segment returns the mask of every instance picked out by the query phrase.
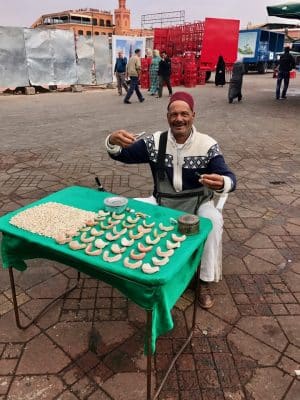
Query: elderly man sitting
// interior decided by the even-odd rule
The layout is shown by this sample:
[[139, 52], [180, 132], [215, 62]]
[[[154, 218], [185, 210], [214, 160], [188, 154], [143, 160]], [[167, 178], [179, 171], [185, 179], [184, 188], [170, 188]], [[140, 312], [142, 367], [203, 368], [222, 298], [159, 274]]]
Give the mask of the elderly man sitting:
[[193, 124], [195, 117], [193, 96], [185, 92], [177, 92], [171, 96], [168, 106], [167, 115], [169, 129], [165, 132], [158, 132], [138, 140], [135, 135], [124, 130], [118, 130], [109, 135], [106, 140], [106, 147], [111, 158], [126, 163], [149, 163], [154, 181], [154, 190], [151, 202], [192, 213], [209, 218], [214, 225], [205, 245], [201, 265], [200, 278], [202, 282], [200, 286], [199, 301], [201, 307], [209, 309], [215, 302], [211, 293], [202, 289], [205, 284], [213, 281], [218, 282], [221, 277], [221, 245], [223, 225], [222, 215], [214, 206], [212, 199], [215, 191], [219, 193], [227, 193], [234, 190], [236, 186], [236, 178], [226, 164], [217, 142], [209, 136], [198, 132]]

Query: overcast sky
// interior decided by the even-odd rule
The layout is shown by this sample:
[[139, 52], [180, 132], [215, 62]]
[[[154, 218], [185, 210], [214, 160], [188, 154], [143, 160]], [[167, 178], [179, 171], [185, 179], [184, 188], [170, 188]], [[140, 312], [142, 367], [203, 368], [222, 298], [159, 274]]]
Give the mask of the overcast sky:
[[[270, 5], [286, 3], [288, 1], [271, 0], [190, 0], [184, 2], [181, 0], [153, 0], [149, 1], [133, 0], [127, 0], [126, 6], [131, 10], [132, 27], [140, 27], [141, 15], [151, 13], [181, 10], [185, 9], [186, 22], [192, 22], [196, 20], [202, 20], [206, 17], [219, 17], [240, 19], [242, 28], [250, 21], [254, 23], [285, 21], [279, 18], [272, 18], [267, 16], [266, 6]], [[29, 27], [40, 15], [70, 9], [89, 7], [112, 11], [118, 7], [118, 0], [10, 0], [0, 0], [0, 25]], [[295, 20], [286, 20], [286, 22], [295, 23]]]

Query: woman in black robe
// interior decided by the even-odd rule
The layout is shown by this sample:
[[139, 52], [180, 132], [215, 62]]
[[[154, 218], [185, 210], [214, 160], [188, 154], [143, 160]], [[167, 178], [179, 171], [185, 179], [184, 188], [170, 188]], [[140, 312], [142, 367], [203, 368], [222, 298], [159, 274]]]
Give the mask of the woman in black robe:
[[217, 86], [221, 86], [225, 85], [226, 81], [225, 80], [225, 62], [222, 56], [220, 54], [216, 68], [215, 79], [215, 85]]

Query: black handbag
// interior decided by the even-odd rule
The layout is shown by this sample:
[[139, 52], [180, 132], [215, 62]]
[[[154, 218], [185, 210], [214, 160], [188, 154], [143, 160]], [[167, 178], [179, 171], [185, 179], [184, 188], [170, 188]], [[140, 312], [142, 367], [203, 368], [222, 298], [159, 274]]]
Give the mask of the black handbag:
[[213, 198], [213, 191], [204, 186], [194, 189], [188, 190], [184, 190], [180, 192], [176, 192], [166, 173], [165, 166], [165, 159], [168, 133], [167, 130], [160, 135], [158, 154], [156, 177], [155, 177], [157, 193], [156, 194], [156, 198], [159, 205], [183, 211], [187, 213], [197, 215], [197, 211], [201, 204]]

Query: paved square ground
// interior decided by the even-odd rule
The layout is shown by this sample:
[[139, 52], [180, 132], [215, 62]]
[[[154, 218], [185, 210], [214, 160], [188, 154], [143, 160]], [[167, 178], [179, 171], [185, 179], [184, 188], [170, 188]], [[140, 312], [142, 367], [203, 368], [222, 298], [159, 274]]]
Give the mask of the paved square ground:
[[[211, 310], [198, 312], [197, 331], [190, 345], [178, 361], [159, 399], [180, 400], [300, 400], [300, 381], [294, 374], [300, 367], [300, 172], [299, 166], [300, 79], [291, 80], [287, 100], [276, 101], [274, 92], [276, 81], [269, 75], [245, 75], [242, 103], [227, 103], [227, 87], [217, 89], [213, 83], [187, 90], [194, 95], [196, 102], [196, 127], [217, 139], [228, 163], [238, 176], [238, 188], [229, 198], [223, 213], [225, 222], [223, 241], [223, 280], [212, 287], [217, 301]], [[0, 271], [0, 400], [84, 400], [145, 400], [145, 358], [142, 353], [145, 317], [143, 311], [112, 287], [84, 276], [78, 288], [53, 307], [32, 327], [22, 333], [15, 327], [7, 271]], [[3, 214], [67, 186], [76, 184], [94, 187], [94, 176], [98, 175], [106, 190], [130, 197], [150, 195], [152, 183], [148, 167], [143, 165], [126, 166], [109, 159], [104, 148], [104, 139], [111, 130], [125, 128], [134, 132], [164, 130], [167, 126], [165, 115], [168, 98], [157, 99], [145, 94], [146, 101], [141, 105], [133, 95], [132, 105], [124, 105], [115, 90], [95, 91], [90, 92], [46, 94], [31, 96], [0, 96], [0, 207]], [[76, 271], [46, 260], [32, 260], [26, 273], [15, 273], [22, 320], [33, 317], [41, 308], [76, 281]], [[172, 355], [185, 338], [191, 319], [191, 292], [187, 291], [173, 310], [176, 325], [173, 331], [159, 339], [155, 361], [155, 378], [158, 385]], [[93, 320], [102, 337], [96, 355], [88, 350], [88, 336]]]

